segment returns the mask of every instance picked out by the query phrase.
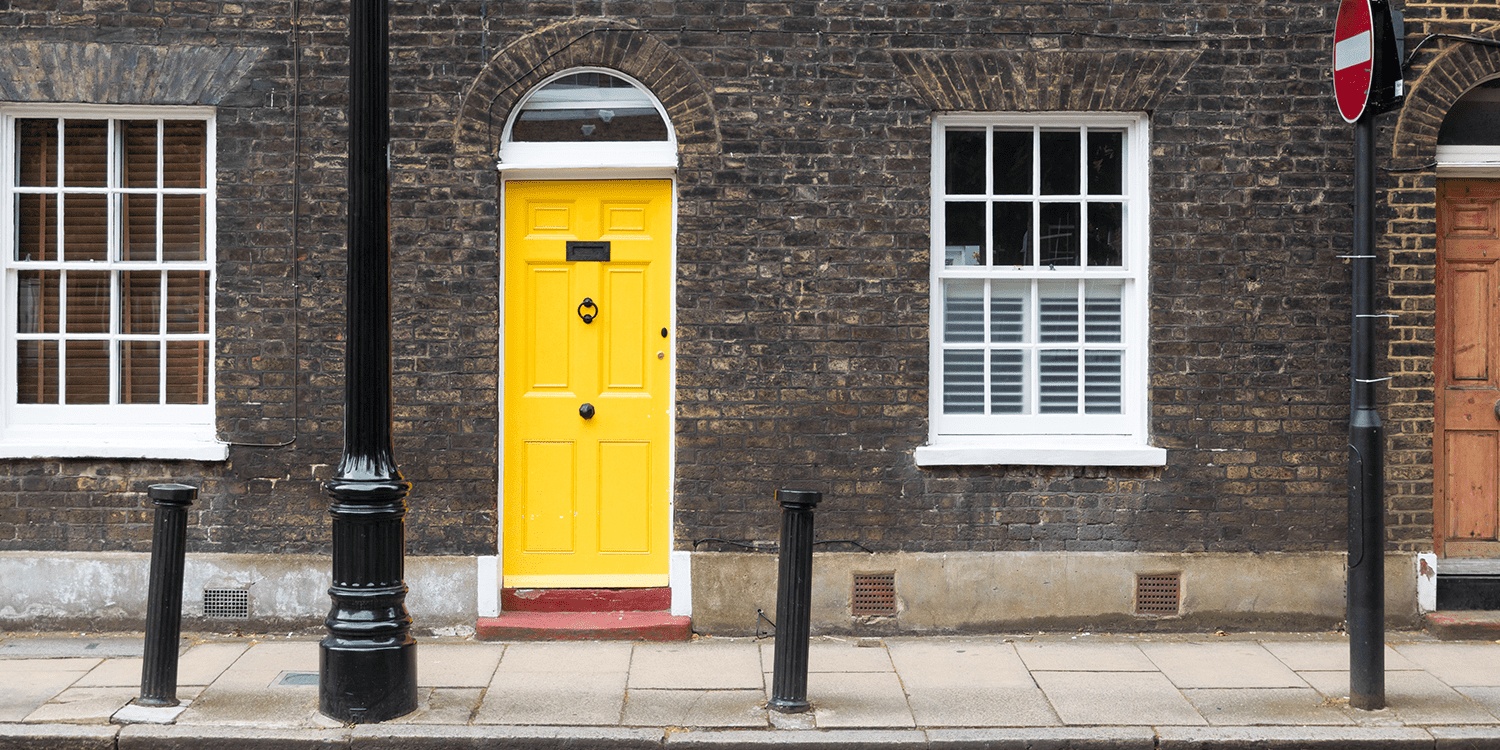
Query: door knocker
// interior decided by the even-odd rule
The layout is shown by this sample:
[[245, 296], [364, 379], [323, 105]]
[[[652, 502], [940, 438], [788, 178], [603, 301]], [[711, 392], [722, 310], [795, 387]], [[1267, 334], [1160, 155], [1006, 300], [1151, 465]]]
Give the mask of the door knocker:
[[[597, 305], [593, 302], [591, 298], [585, 298], [577, 309], [577, 313], [585, 324], [590, 324], [597, 316], [599, 309]], [[588, 313], [584, 312], [585, 307], [590, 309], [594, 312]]]

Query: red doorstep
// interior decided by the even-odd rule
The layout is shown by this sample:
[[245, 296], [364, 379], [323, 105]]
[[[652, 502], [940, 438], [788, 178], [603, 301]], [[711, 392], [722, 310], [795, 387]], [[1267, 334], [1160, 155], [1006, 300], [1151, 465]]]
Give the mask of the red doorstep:
[[1448, 611], [1427, 613], [1424, 618], [1424, 626], [1427, 631], [1440, 640], [1500, 640], [1500, 612], [1492, 611]]
[[671, 590], [667, 587], [653, 588], [599, 589], [525, 589], [507, 588], [501, 590], [501, 610], [505, 612], [586, 612], [663, 611], [671, 609]]
[[535, 641], [558, 640], [620, 640], [685, 641], [691, 639], [691, 618], [660, 612], [617, 611], [612, 612], [504, 612], [497, 618], [479, 618], [476, 628], [480, 640], [514, 640]]

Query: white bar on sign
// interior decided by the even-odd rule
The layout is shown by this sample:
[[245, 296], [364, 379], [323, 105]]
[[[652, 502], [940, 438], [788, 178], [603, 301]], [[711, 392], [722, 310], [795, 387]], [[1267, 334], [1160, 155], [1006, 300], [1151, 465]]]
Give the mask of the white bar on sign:
[[1365, 63], [1372, 59], [1372, 35], [1369, 30], [1355, 36], [1336, 42], [1334, 70], [1340, 70]]

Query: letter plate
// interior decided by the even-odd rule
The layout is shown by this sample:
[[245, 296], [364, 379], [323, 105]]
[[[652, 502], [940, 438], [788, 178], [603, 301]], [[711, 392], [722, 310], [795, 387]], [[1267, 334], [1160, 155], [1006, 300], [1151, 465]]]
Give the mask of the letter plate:
[[610, 241], [566, 241], [566, 260], [570, 262], [577, 261], [610, 261]]

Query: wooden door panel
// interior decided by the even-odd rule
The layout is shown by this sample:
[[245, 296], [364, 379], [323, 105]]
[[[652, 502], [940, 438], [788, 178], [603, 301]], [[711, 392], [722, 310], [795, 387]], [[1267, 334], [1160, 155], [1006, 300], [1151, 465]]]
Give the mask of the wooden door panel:
[[1497, 458], [1497, 432], [1489, 430], [1448, 431], [1445, 437], [1445, 452], [1447, 459], [1446, 481], [1452, 510], [1448, 515], [1448, 539], [1455, 541], [1496, 541], [1496, 522]]
[[1491, 285], [1492, 265], [1454, 264], [1448, 268], [1448, 304], [1455, 313], [1448, 318], [1451, 322], [1448, 334], [1448, 371], [1453, 381], [1488, 381], [1490, 377], [1492, 322], [1489, 314], [1493, 292]]

